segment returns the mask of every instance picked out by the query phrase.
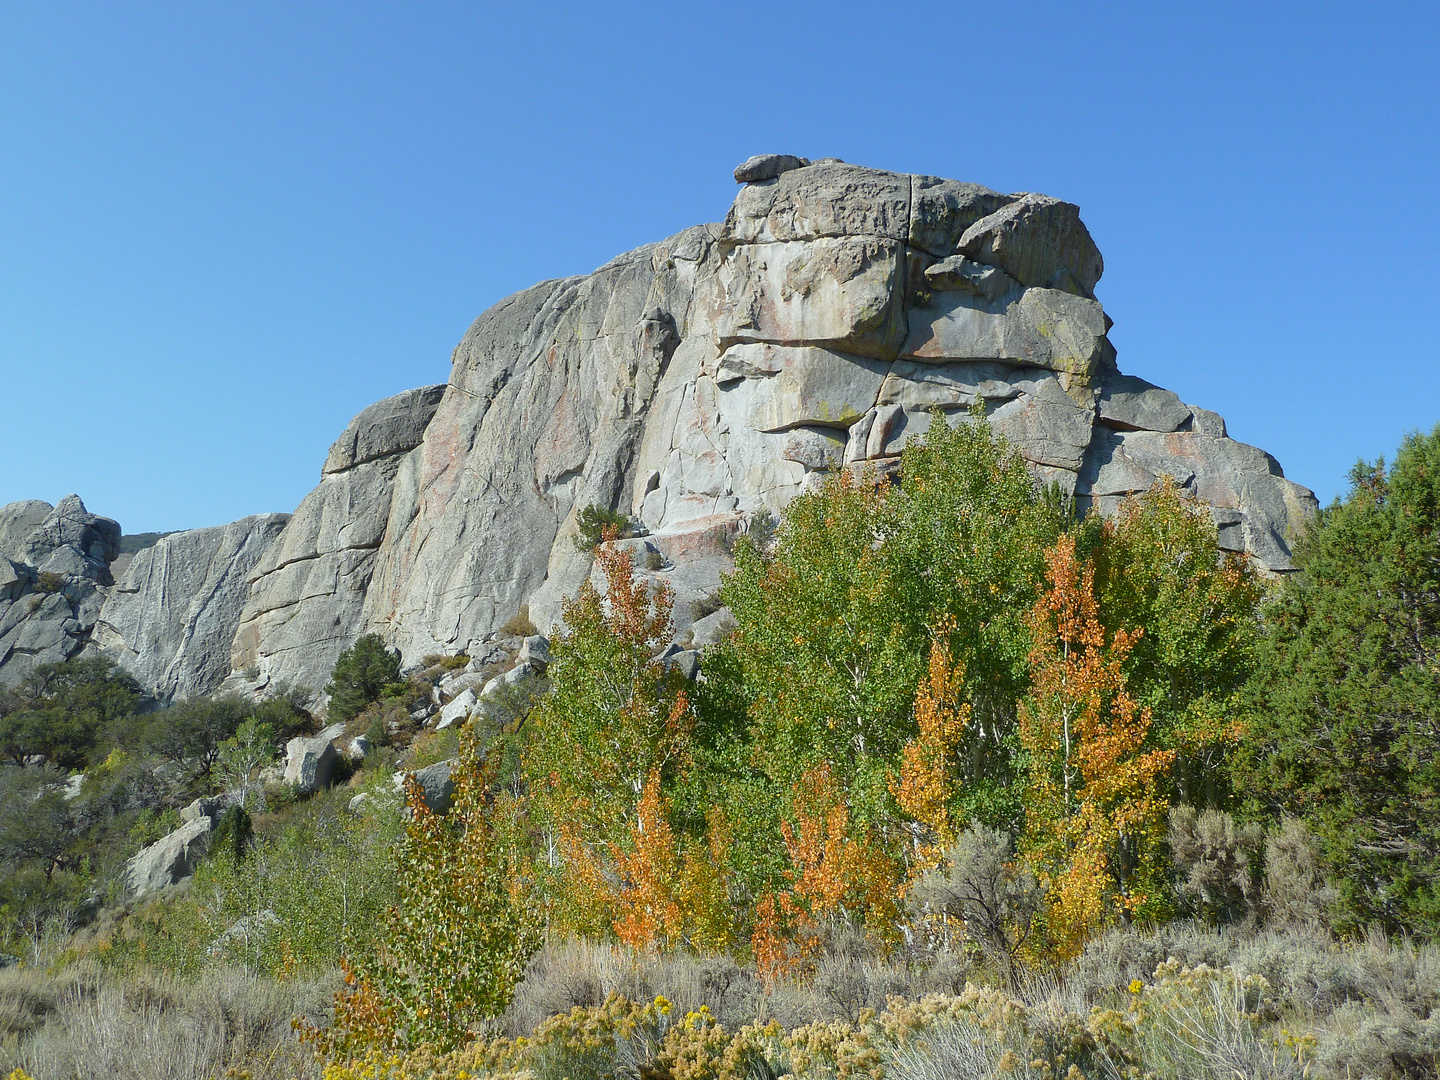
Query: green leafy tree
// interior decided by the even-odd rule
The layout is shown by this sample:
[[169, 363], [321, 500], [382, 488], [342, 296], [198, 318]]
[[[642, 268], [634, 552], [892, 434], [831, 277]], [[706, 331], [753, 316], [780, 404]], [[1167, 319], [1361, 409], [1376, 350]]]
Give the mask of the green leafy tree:
[[363, 710], [365, 706], [380, 698], [385, 687], [399, 680], [400, 659], [398, 652], [388, 649], [380, 635], [372, 633], [362, 636], [338, 658], [325, 693], [330, 696], [329, 717], [336, 721], [347, 721]]
[[138, 683], [107, 658], [96, 657], [40, 665], [25, 675], [0, 708], [0, 753], [17, 763], [32, 755], [40, 755], [64, 769], [85, 768], [104, 733], [132, 714], [142, 699]]
[[1089, 521], [1101, 620], [1110, 634], [1124, 628], [1141, 629], [1124, 666], [1129, 694], [1152, 714], [1151, 744], [1177, 753], [1170, 778], [1180, 802], [1204, 807], [1228, 802], [1226, 759], [1243, 733], [1241, 692], [1255, 668], [1263, 587], [1244, 556], [1219, 549], [1217, 531], [1207, 507], [1182, 492], [1168, 477], [1153, 489], [1123, 503], [1113, 521]]
[[914, 699], [935, 629], [945, 621], [952, 657], [965, 674], [960, 696], [974, 709], [959, 746], [956, 821], [975, 817], [1013, 825], [1020, 812], [1010, 786], [1017, 703], [1028, 684], [1029, 614], [1044, 578], [1044, 551], [1070, 522], [1068, 504], [1039, 488], [1019, 452], [993, 431], [980, 410], [953, 426], [937, 413], [925, 435], [904, 450], [899, 489], [839, 476], [790, 503], [772, 555], [742, 539], [736, 547], [736, 572], [721, 592], [739, 623], [730, 643], [742, 672], [755, 752], [774, 781], [787, 790], [805, 771], [827, 762], [847, 789], [858, 820], [870, 822], [895, 812], [887, 788], [902, 746], [916, 734]]
[[1326, 509], [1294, 549], [1299, 573], [1287, 580], [1268, 609], [1254, 693], [1251, 733], [1236, 766], [1236, 789], [1247, 793], [1251, 812], [1300, 817], [1320, 840], [1329, 872], [1341, 893], [1341, 931], [1378, 921], [1389, 928], [1432, 934], [1440, 929], [1440, 777], [1436, 749], [1440, 744], [1440, 457], [1440, 429], [1406, 437], [1392, 466], [1360, 462], [1352, 472], [1349, 493]]
[[571, 930], [602, 932], [613, 921], [594, 891], [584, 887], [580, 873], [628, 844], [640, 800], [652, 773], [660, 774], [667, 785], [688, 766], [693, 718], [684, 677], [655, 658], [669, 638], [673, 597], [667, 586], [652, 594], [645, 578], [636, 576], [629, 552], [605, 543], [596, 552], [606, 583], [606, 596], [586, 582], [575, 599], [563, 605], [564, 628], [552, 643], [551, 692], [536, 704], [526, 723], [523, 765], [534, 820], [543, 831], [541, 860], [553, 883], [554, 917]]
[[141, 735], [141, 745], [148, 753], [190, 768], [196, 777], [209, 777], [223, 745], [236, 731], [251, 709], [251, 703], [235, 693], [213, 697], [202, 697], [177, 703], [169, 708], [147, 715]]
[[274, 726], [251, 717], [240, 723], [234, 734], [220, 745], [212, 772], [223, 790], [239, 790], [241, 794], [241, 806], [247, 805], [252, 791], [258, 786], [258, 771], [273, 763], [277, 755], [276, 734]]
[[910, 734], [913, 692], [924, 661], [921, 619], [897, 607], [899, 587], [884, 544], [896, 531], [889, 490], [845, 473], [790, 502], [771, 558], [743, 537], [736, 549], [736, 573], [723, 584], [722, 597], [738, 621], [730, 643], [743, 671], [753, 752], [773, 782], [786, 792], [809, 770], [829, 762], [844, 787], [864, 803], [863, 817], [879, 817], [888, 805], [888, 765]]
[[957, 822], [976, 818], [994, 825], [1016, 826], [1023, 812], [1015, 800], [1012, 768], [1018, 703], [1029, 687], [1030, 613], [1045, 583], [1045, 552], [1074, 521], [1074, 503], [1057, 486], [1039, 486], [1019, 449], [992, 429], [978, 400], [966, 421], [951, 425], [936, 413], [922, 441], [913, 441], [903, 453], [895, 535], [889, 542], [896, 591], [895, 614], [932, 629], [946, 622], [948, 649], [964, 676], [959, 696], [970, 705], [971, 717], [957, 751], [959, 794], [952, 815]]
[[0, 776], [0, 857], [10, 862], [27, 863], [39, 869], [49, 883], [57, 869], [73, 864], [77, 853], [75, 849], [79, 826], [74, 810], [64, 796], [62, 775], [49, 767], [7, 768]]
[[422, 1045], [443, 1052], [474, 1038], [483, 1024], [505, 1010], [542, 935], [530, 909], [513, 893], [504, 831], [495, 829], [491, 788], [493, 765], [485, 765], [468, 746], [453, 774], [455, 801], [444, 819], [428, 810], [421, 789], [411, 776], [406, 784], [410, 821], [396, 854], [399, 901], [387, 912], [385, 940], [374, 954], [345, 964], [348, 986], [337, 995], [333, 1027], [305, 1033], [321, 1051], [333, 1056], [359, 1056], [372, 1049], [405, 1049]]

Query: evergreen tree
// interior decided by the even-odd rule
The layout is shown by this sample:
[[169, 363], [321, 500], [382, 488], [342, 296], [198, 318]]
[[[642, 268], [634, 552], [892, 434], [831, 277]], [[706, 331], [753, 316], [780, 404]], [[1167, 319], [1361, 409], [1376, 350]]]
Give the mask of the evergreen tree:
[[399, 682], [399, 653], [388, 649], [380, 635], [372, 633], [362, 636], [338, 658], [330, 681], [324, 691], [330, 697], [329, 718], [336, 721], [348, 721], [370, 703], [378, 699], [385, 685]]
[[1258, 677], [1254, 680], [1252, 732], [1237, 762], [1237, 789], [1248, 792], [1251, 812], [1301, 817], [1322, 841], [1330, 873], [1342, 892], [1339, 929], [1353, 929], [1378, 920], [1390, 929], [1432, 933], [1440, 928], [1440, 777], [1436, 754], [1440, 698], [1440, 429], [1406, 437], [1393, 466], [1360, 462], [1352, 472], [1349, 495], [1325, 509], [1294, 551], [1299, 574], [1287, 580], [1268, 609]]

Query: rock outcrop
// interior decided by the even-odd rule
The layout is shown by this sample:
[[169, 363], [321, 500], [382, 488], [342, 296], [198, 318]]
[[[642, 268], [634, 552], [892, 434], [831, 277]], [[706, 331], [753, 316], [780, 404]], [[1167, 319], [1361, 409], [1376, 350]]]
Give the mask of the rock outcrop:
[[392, 778], [393, 786], [403, 795], [405, 791], [405, 778], [412, 775], [418, 785], [427, 808], [434, 814], [444, 814], [452, 807], [455, 787], [451, 776], [458, 762], [452, 759], [433, 764], [410, 773], [402, 771], [395, 773]]
[[936, 408], [957, 424], [979, 400], [995, 428], [1019, 446], [1036, 473], [1104, 511], [1168, 472], [1211, 507], [1224, 544], [1276, 573], [1290, 569], [1288, 541], [1316, 506], [1311, 492], [1287, 480], [1271, 457], [1227, 438], [1220, 418], [1119, 371], [1107, 333], [1110, 321], [1094, 294], [1104, 263], [1075, 206], [1036, 193], [1004, 194], [971, 184], [770, 154], [744, 163], [736, 177], [746, 181], [723, 225], [699, 226], [619, 257], [588, 276], [547, 281], [504, 300], [478, 318], [454, 353], [450, 384], [419, 446], [401, 461], [363, 610], [365, 627], [382, 633], [408, 657], [464, 649], [525, 606], [543, 631], [591, 571], [591, 558], [574, 545], [577, 511], [592, 503], [631, 514], [644, 526], [639, 544], [676, 588], [677, 635], [716, 590], [729, 563], [725, 541], [757, 511], [780, 512], [791, 498], [840, 468], [893, 474], [906, 441], [922, 433]]
[[251, 571], [281, 533], [290, 517], [282, 513], [247, 517], [228, 525], [173, 533], [137, 553], [104, 602], [92, 639], [95, 648], [116, 660], [156, 697], [169, 700], [199, 696], [215, 690], [230, 674], [232, 644], [249, 591]]
[[70, 494], [54, 506], [33, 499], [0, 507], [0, 682], [14, 682], [38, 664], [62, 662], [76, 655], [88, 645], [104, 600], [103, 589], [113, 583], [108, 566], [118, 557], [121, 529], [116, 521], [89, 513], [78, 496]]
[[238, 674], [235, 687], [254, 690], [285, 684], [322, 689], [340, 652], [363, 632], [362, 610], [379, 546], [386, 529], [394, 480], [405, 454], [418, 445], [444, 391], [444, 386], [430, 386], [396, 395], [367, 408], [354, 419], [330, 449], [319, 486], [308, 494], [270, 548], [248, 571], [249, 591], [231, 643], [230, 666]]
[[301, 794], [312, 794], [326, 787], [338, 757], [334, 742], [344, 734], [345, 726], [342, 722], [327, 727], [313, 737], [298, 736], [289, 740], [286, 746], [286, 760], [283, 773], [283, 783], [293, 787]]
[[[114, 652], [161, 697], [211, 686], [229, 635], [229, 688], [258, 692], [284, 684], [323, 688], [338, 654], [363, 632], [378, 631], [412, 665], [428, 653], [484, 653], [522, 608], [542, 633], [560, 618], [560, 602], [593, 575], [593, 555], [575, 544], [579, 511], [592, 504], [629, 514], [637, 525], [625, 541], [642, 569], [674, 586], [676, 638], [700, 646], [724, 636], [725, 618], [712, 616], [734, 533], [841, 470], [893, 477], [907, 440], [923, 435], [935, 411], [961, 424], [976, 404], [1028, 460], [1035, 475], [1106, 514], [1168, 473], [1210, 508], [1224, 545], [1276, 574], [1291, 569], [1289, 542], [1316, 508], [1312, 493], [1288, 480], [1269, 454], [1229, 439], [1222, 418], [1118, 369], [1107, 316], [1095, 294], [1104, 262], [1075, 205], [1034, 193], [1002, 194], [979, 185], [774, 154], [749, 159], [735, 171], [742, 186], [723, 223], [699, 226], [620, 256], [588, 275], [546, 281], [503, 300], [477, 318], [453, 353], [450, 382], [390, 397], [359, 414], [332, 447], [318, 486], [257, 556], [275, 516], [180, 537], [128, 568], [101, 615], [96, 644]], [[37, 659], [70, 656], [90, 638], [118, 531], [69, 498], [61, 507], [15, 503], [0, 512], [0, 679]], [[477, 694], [478, 677], [447, 692]]]

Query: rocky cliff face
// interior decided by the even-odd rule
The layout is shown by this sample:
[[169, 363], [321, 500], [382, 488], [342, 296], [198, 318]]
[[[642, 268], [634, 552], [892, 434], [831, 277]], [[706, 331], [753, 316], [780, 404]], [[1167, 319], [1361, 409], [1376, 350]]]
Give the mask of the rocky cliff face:
[[[1003, 194], [972, 184], [771, 154], [737, 168], [742, 187], [723, 224], [703, 225], [620, 256], [589, 275], [548, 281], [503, 300], [478, 318], [454, 352], [449, 384], [404, 393], [363, 411], [333, 446], [317, 487], [253, 562], [245, 564], [274, 523], [246, 526], [226, 541], [183, 541], [129, 569], [102, 616], [101, 642], [167, 695], [214, 688], [216, 644], [230, 635], [229, 686], [257, 691], [278, 682], [323, 687], [339, 650], [370, 629], [401, 648], [406, 660], [477, 646], [522, 607], [546, 630], [593, 568], [574, 542], [577, 512], [592, 503], [633, 514], [647, 535], [634, 541], [677, 589], [677, 634], [691, 622], [692, 601], [709, 599], [729, 565], [724, 541], [761, 509], [779, 513], [794, 496], [841, 469], [892, 476], [906, 441], [924, 431], [935, 409], [959, 424], [977, 401], [1037, 474], [1105, 513], [1168, 473], [1210, 507], [1224, 544], [1274, 573], [1290, 569], [1288, 541], [1316, 507], [1311, 492], [1287, 480], [1271, 456], [1228, 438], [1221, 418], [1119, 369], [1107, 335], [1111, 323], [1094, 294], [1104, 263], [1075, 206], [1037, 193]], [[0, 554], [37, 528], [45, 504], [15, 504], [0, 513]], [[225, 582], [199, 643], [190, 618], [196, 595]], [[167, 580], [158, 568], [188, 544], [213, 554]], [[16, 624], [0, 613], [0, 657]], [[0, 596], [28, 588], [18, 568]]]
[[433, 386], [406, 392], [373, 405], [359, 413], [333, 445], [323, 467], [321, 482], [306, 498], [260, 559], [245, 570], [249, 591], [232, 629], [227, 658], [236, 675], [230, 686], [253, 691], [286, 684], [322, 689], [340, 652], [363, 632], [362, 609], [390, 510], [392, 487], [405, 454], [418, 446], [445, 388]]
[[975, 185], [823, 162], [761, 158], [736, 171], [746, 182], [723, 224], [698, 227], [620, 257], [591, 275], [544, 283], [503, 301], [478, 319], [455, 352], [450, 385], [420, 445], [401, 465], [364, 612], [366, 623], [412, 654], [459, 649], [494, 629], [524, 603], [543, 629], [591, 570], [572, 542], [577, 511], [592, 502], [634, 513], [652, 533], [645, 542], [673, 563], [679, 631], [689, 619], [688, 601], [714, 590], [726, 562], [718, 538], [761, 508], [779, 512], [794, 495], [840, 468], [893, 473], [906, 440], [923, 431], [934, 408], [960, 423], [979, 399], [994, 425], [1020, 447], [1038, 475], [1105, 511], [1168, 472], [1212, 507], [1224, 543], [1274, 572], [1290, 568], [1287, 540], [1315, 507], [1311, 492], [1286, 480], [1272, 457], [1227, 438], [1221, 419], [1139, 379], [1120, 374], [1106, 333], [1111, 323], [1093, 294], [1104, 264], [1074, 205], [1036, 194], [1004, 195]]

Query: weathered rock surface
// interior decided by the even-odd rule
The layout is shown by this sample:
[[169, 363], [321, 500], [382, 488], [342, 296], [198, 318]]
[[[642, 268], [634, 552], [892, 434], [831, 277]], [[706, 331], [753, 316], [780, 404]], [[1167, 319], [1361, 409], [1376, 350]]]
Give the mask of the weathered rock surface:
[[115, 520], [89, 513], [78, 496], [72, 494], [64, 498], [27, 537], [21, 550], [21, 559], [39, 571], [87, 578], [105, 586], [112, 583], [108, 568], [119, 554], [121, 527]]
[[479, 701], [474, 690], [467, 688], [441, 709], [437, 726], [437, 730], [441, 730], [458, 723], [463, 725]]
[[403, 793], [404, 789], [404, 780], [407, 775], [413, 775], [421, 790], [423, 799], [428, 809], [434, 814], [445, 814], [453, 804], [454, 786], [452, 779], [453, 770], [457, 762], [451, 759], [431, 765], [408, 774], [404, 771], [396, 772], [392, 778], [395, 788]]
[[169, 534], [136, 555], [106, 599], [94, 630], [93, 645], [131, 672], [153, 695], [167, 700], [188, 698], [213, 692], [230, 674], [232, 645], [249, 592], [249, 574], [291, 519], [283, 513], [247, 517], [228, 525]]
[[959, 252], [983, 264], [997, 266], [1025, 286], [1059, 289], [1090, 297], [1103, 272], [1103, 258], [1079, 216], [1079, 207], [1044, 195], [1028, 193], [968, 227], [958, 243]]
[[186, 822], [179, 828], [145, 848], [127, 861], [121, 877], [128, 899], [135, 900], [179, 883], [192, 876], [208, 850], [213, 823], [212, 817], [201, 815]]
[[626, 541], [643, 571], [674, 586], [676, 635], [686, 632], [693, 610], [711, 610], [732, 537], [757, 510], [780, 512], [792, 497], [836, 469], [871, 467], [892, 475], [905, 441], [923, 433], [935, 408], [958, 424], [979, 399], [996, 428], [1016, 442], [1037, 473], [1109, 512], [1126, 493], [1168, 471], [1213, 507], [1227, 541], [1273, 572], [1289, 569], [1288, 540], [1315, 504], [1264, 455], [1224, 438], [1222, 421], [1160, 389], [1118, 373], [1105, 313], [1093, 293], [1104, 264], [1074, 205], [1034, 194], [1006, 195], [975, 185], [822, 161], [809, 166], [788, 161], [741, 168], [742, 187], [724, 224], [697, 227], [619, 257], [588, 276], [546, 282], [506, 299], [478, 318], [454, 354], [450, 384], [418, 446], [400, 462], [363, 609], [364, 630], [378, 630], [409, 659], [483, 640], [523, 605], [542, 632], [559, 619], [559, 603], [591, 575], [591, 557], [573, 544], [577, 511], [593, 503], [634, 515], [645, 534]]
[[0, 558], [22, 563], [25, 561], [31, 535], [41, 526], [54, 508], [49, 504], [40, 500], [23, 500], [0, 507]]
[[791, 155], [768, 154], [752, 156], [734, 170], [734, 176], [737, 182], [744, 183], [755, 182], [773, 179], [783, 173], [809, 164], [808, 160]]
[[0, 507], [0, 682], [15, 682], [35, 665], [62, 662], [78, 654], [89, 642], [104, 599], [103, 588], [112, 584], [109, 566], [119, 554], [120, 526], [114, 520], [89, 513], [78, 496], [70, 494], [53, 507], [33, 499]]
[[284, 684], [322, 689], [340, 652], [363, 633], [362, 609], [390, 508], [392, 485], [404, 455], [418, 444], [443, 394], [444, 386], [430, 386], [385, 399], [361, 412], [334, 443], [325, 462], [320, 485], [307, 496], [283, 530], [247, 571], [248, 593], [230, 643], [229, 667], [242, 676], [231, 685], [255, 691]]

